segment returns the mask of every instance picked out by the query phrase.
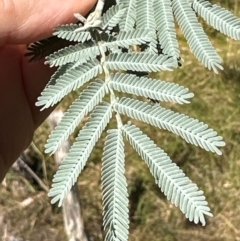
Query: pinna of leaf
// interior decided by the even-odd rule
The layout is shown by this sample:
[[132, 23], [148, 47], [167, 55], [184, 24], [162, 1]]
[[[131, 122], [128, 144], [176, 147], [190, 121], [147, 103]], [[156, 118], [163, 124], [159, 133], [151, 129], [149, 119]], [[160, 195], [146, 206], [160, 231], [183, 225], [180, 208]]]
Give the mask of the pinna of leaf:
[[[162, 107], [159, 103], [167, 101], [183, 104], [188, 103], [193, 94], [187, 88], [174, 83], [150, 78], [147, 74], [153, 72], [171, 70], [178, 67], [181, 61], [174, 23], [174, 16], [182, 29], [192, 52], [205, 66], [217, 73], [218, 69], [222, 69], [221, 59], [208, 39], [197, 19], [196, 13], [207, 21], [212, 26], [236, 40], [240, 40], [240, 20], [228, 11], [204, 0], [175, 0], [171, 1], [155, 0], [119, 0], [102, 15], [104, 1], [99, 0], [94, 11], [86, 19], [80, 15], [76, 15], [83, 23], [65, 25], [57, 27], [52, 35], [59, 39], [70, 43], [46, 57], [46, 64], [59, 67], [39, 97], [36, 104], [44, 109], [54, 105], [62, 100], [64, 96], [90, 82], [69, 108], [58, 125], [52, 132], [46, 144], [46, 153], [53, 153], [64, 143], [85, 116], [90, 113], [87, 123], [80, 131], [67, 156], [63, 161], [53, 179], [52, 187], [49, 193], [53, 203], [58, 201], [60, 206], [84, 167], [93, 148], [111, 119], [116, 118], [117, 125], [115, 129], [108, 130], [104, 146], [102, 172], [103, 225], [107, 232], [105, 240], [127, 240], [128, 236], [129, 220], [127, 184], [124, 174], [125, 170], [124, 144], [123, 137], [131, 144], [148, 166], [157, 184], [171, 202], [178, 206], [189, 220], [206, 225], [205, 215], [212, 216], [202, 191], [196, 186], [170, 158], [167, 154], [136, 126], [130, 122], [123, 123], [122, 115], [147, 123], [174, 133], [190, 143], [217, 154], [221, 155], [220, 148], [226, 144], [218, 134], [206, 124], [198, 120]], [[35, 60], [44, 55], [44, 51], [48, 51], [52, 47], [45, 48], [45, 42], [43, 41], [28, 49]], [[136, 96], [156, 101], [154, 105], [137, 99]], [[129, 98], [118, 97], [118, 93], [129, 94]], [[101, 74], [102, 78], [97, 77]]]

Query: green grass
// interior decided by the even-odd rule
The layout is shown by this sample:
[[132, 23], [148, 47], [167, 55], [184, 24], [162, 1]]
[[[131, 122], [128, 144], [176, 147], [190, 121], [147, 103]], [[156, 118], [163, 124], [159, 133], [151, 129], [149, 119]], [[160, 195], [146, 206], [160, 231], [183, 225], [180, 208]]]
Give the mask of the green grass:
[[[210, 127], [218, 131], [219, 135], [223, 136], [227, 146], [221, 149], [224, 155], [218, 156], [186, 143], [180, 138], [170, 133], [147, 125], [143, 123], [138, 123], [142, 130], [154, 139], [157, 144], [167, 152], [170, 156], [199, 187], [204, 191], [214, 216], [213, 218], [207, 218], [207, 227], [191, 224], [175, 206], [168, 202], [155, 183], [146, 165], [129, 145], [126, 145], [126, 174], [129, 186], [130, 206], [130, 241], [139, 241], [149, 240], [158, 241], [180, 241], [184, 240], [207, 241], [225, 241], [240, 240], [239, 224], [240, 220], [240, 207], [239, 203], [240, 185], [240, 154], [239, 150], [240, 138], [240, 43], [229, 39], [207, 26], [209, 37], [224, 61], [224, 71], [217, 75], [203, 67], [190, 52], [188, 47], [179, 31], [179, 38], [181, 45], [181, 54], [185, 61], [183, 67], [173, 72], [162, 72], [155, 75], [161, 79], [176, 82], [189, 88], [195, 95], [190, 104], [186, 105], [170, 104], [164, 104], [175, 111], [187, 114], [208, 123]], [[47, 196], [32, 184], [25, 182], [11, 171], [6, 180], [8, 187], [0, 189], [0, 214], [5, 217], [4, 222], [10, 233], [28, 240], [56, 240], [60, 241], [66, 240], [63, 229], [62, 214], [56, 207], [50, 205]], [[100, 178], [102, 149], [103, 139], [97, 145], [80, 177], [78, 182], [86, 232], [94, 240], [102, 240], [102, 226], [101, 185]], [[47, 174], [43, 175], [44, 182], [51, 185], [51, 178], [56, 169], [53, 159], [45, 154], [40, 154], [33, 148], [31, 153], [45, 166]], [[44, 152], [44, 144], [49, 133], [49, 126], [45, 122], [35, 134], [34, 143], [40, 152]], [[233, 1], [213, 1], [233, 11], [240, 17], [240, 5], [237, 0]], [[30, 196], [34, 198], [34, 202], [25, 208], [20, 207], [20, 202]], [[66, 108], [68, 102], [61, 108]], [[29, 184], [34, 186], [30, 189]]]

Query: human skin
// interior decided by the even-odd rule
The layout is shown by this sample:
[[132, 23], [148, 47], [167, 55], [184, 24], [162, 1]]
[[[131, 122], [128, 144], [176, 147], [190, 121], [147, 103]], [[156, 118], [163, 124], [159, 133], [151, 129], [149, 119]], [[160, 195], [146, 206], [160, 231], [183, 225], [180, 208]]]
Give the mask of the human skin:
[[41, 111], [35, 104], [36, 100], [45, 86], [54, 70], [44, 65], [43, 61], [29, 63], [27, 58], [23, 56], [26, 51], [26, 44], [51, 36], [52, 31], [58, 24], [64, 24], [75, 21], [73, 14], [77, 12], [83, 15], [87, 14], [95, 4], [96, 0], [2, 0], [0, 3], [0, 96], [0, 182], [1, 182], [9, 168], [18, 157], [23, 150], [27, 148], [31, 141], [35, 130], [45, 119], [50, 113], [52, 109]]

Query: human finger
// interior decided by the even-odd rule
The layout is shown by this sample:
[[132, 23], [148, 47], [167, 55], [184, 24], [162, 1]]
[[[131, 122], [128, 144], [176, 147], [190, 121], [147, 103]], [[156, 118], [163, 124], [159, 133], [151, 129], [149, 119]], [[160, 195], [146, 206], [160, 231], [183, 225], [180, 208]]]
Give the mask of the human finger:
[[28, 43], [45, 38], [51, 35], [52, 31], [57, 25], [61, 24], [65, 24], [74, 21], [73, 13], [78, 12], [84, 15], [88, 13], [95, 4], [96, 0], [40, 0], [20, 0], [16, 1], [10, 0], [0, 1], [0, 46], [7, 44], [17, 44]]

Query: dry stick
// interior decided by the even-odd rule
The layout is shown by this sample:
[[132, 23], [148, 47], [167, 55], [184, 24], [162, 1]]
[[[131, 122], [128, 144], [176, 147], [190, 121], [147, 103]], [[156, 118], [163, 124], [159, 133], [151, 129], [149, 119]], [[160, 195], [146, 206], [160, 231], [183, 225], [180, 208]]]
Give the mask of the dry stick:
[[45, 192], [41, 192], [37, 194], [37, 195], [29, 197], [20, 202], [19, 205], [21, 208], [25, 208], [30, 205], [36, 200], [38, 200], [43, 197], [47, 195], [46, 194]]
[[35, 173], [26, 163], [24, 160], [26, 160], [28, 158], [24, 152], [23, 152], [17, 160], [17, 162], [19, 166], [20, 167], [24, 168], [34, 179], [43, 190], [47, 192], [50, 190], [48, 188]]
[[43, 178], [48, 185], [47, 171], [46, 168], [46, 161], [42, 153], [34, 143], [33, 140], [30, 145], [31, 149], [32, 147], [33, 149], [40, 157], [42, 161], [43, 174], [44, 178]]
[[[75, 184], [70, 192], [63, 202], [62, 208], [63, 210], [63, 216], [65, 228], [65, 230], [68, 236], [68, 240], [71, 241], [87, 241], [87, 238], [84, 231], [84, 227], [83, 220], [81, 215], [81, 211], [77, 185]], [[70, 148], [70, 144], [68, 139], [62, 146], [54, 155], [55, 157], [55, 161], [57, 164], [59, 166], [66, 155]], [[49, 116], [49, 120], [51, 128], [55, 128], [57, 124], [61, 119], [63, 115], [63, 111], [55, 111]]]

